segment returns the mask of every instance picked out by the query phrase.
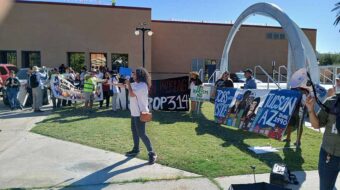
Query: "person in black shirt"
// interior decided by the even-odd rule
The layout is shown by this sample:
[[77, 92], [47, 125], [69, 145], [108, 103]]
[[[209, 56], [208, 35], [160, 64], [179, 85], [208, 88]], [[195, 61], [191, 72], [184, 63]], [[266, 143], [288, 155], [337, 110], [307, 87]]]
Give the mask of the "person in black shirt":
[[21, 107], [19, 100], [17, 98], [19, 92], [20, 86], [20, 82], [16, 76], [15, 75], [14, 71], [11, 71], [10, 74], [9, 78], [5, 81], [6, 89], [8, 97], [8, 100], [10, 104], [11, 109], [13, 110], [17, 108], [18, 108], [22, 109], [22, 105]]
[[230, 74], [228, 71], [225, 71], [222, 75], [220, 79], [218, 79], [215, 83], [215, 87], [218, 88], [228, 88], [226, 87], [233, 88], [234, 86], [233, 81], [229, 78]]

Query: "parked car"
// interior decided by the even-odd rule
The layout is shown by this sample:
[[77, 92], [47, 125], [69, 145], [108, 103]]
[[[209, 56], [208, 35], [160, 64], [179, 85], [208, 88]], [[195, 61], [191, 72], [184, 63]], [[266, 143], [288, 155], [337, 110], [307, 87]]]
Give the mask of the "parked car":
[[[5, 83], [5, 82], [9, 76], [10, 71], [14, 71], [16, 74], [18, 70], [16, 66], [11, 64], [0, 64], [0, 76], [3, 82]], [[3, 95], [4, 85], [3, 87], [0, 83], [0, 91]]]
[[[24, 107], [28, 107], [32, 105], [33, 100], [32, 99], [32, 90], [29, 86], [28, 84], [29, 76], [29, 68], [20, 68], [17, 73], [16, 76], [17, 76], [19, 80], [21, 85], [19, 93], [19, 97], [24, 96], [28, 93], [28, 97], [26, 102], [25, 103]], [[49, 96], [48, 89], [46, 88], [44, 88], [43, 95], [43, 105], [48, 105], [49, 103]], [[3, 94], [3, 100], [5, 105], [9, 105], [7, 98], [7, 94], [5, 89], [4, 87]], [[46, 74], [48, 73], [48, 69], [42, 68], [39, 71]], [[46, 79], [42, 79], [43, 81], [43, 83], [47, 84], [48, 82], [48, 77], [44, 78]]]
[[[230, 73], [230, 77], [233, 81], [234, 82], [239, 83], [243, 83], [247, 80], [246, 79], [244, 75], [244, 72], [237, 72], [235, 73]], [[256, 83], [262, 83], [262, 81], [257, 79], [255, 79]]]

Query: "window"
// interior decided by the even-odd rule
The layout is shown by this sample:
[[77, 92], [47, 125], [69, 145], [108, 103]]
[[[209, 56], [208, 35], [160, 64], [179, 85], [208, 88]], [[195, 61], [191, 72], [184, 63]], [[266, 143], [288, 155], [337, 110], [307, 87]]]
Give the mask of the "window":
[[285, 34], [283, 33], [282, 33], [268, 32], [270, 33], [266, 33], [266, 39], [282, 40], [283, 40], [287, 39], [285, 38]]
[[273, 37], [273, 33], [267, 33], [266, 36], [267, 39], [272, 39]]
[[2, 67], [0, 67], [0, 74], [2, 75], [6, 75], [7, 73], [6, 69]]
[[107, 63], [107, 57], [106, 53], [90, 53], [91, 69], [97, 69], [97, 70], [101, 67], [106, 67]]
[[41, 67], [41, 58], [40, 51], [22, 51], [22, 67], [25, 68], [29, 68], [35, 66]]
[[72, 68], [75, 72], [79, 72], [79, 74], [81, 70], [85, 65], [85, 53], [79, 52], [69, 52], [67, 53], [68, 61], [68, 66]]
[[9, 64], [17, 65], [17, 55], [16, 51], [0, 51], [0, 63]]
[[281, 33], [280, 36], [281, 41], [282, 40], [285, 39], [285, 34]]
[[113, 53], [112, 55], [111, 53], [111, 58], [112, 70], [115, 71], [119, 72], [119, 68], [122, 67], [128, 67], [128, 54], [117, 54]]

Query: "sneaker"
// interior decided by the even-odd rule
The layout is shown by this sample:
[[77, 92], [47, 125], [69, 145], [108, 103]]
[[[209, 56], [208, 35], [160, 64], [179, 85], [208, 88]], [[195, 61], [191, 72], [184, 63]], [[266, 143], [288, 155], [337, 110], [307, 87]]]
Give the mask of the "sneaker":
[[149, 153], [149, 164], [151, 165], [155, 163], [157, 159], [157, 155], [154, 153]]
[[297, 148], [301, 147], [301, 142], [295, 142], [294, 144]]
[[138, 155], [139, 154], [139, 150], [132, 150], [130, 151], [125, 153], [125, 156], [130, 157], [134, 157]]

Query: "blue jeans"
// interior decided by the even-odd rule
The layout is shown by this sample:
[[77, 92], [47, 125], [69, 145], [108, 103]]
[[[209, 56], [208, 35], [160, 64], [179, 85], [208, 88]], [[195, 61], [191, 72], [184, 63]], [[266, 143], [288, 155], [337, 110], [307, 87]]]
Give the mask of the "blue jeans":
[[140, 117], [131, 117], [131, 130], [132, 132], [134, 145], [133, 150], [138, 151], [139, 151], [139, 138], [142, 139], [142, 140], [146, 147], [149, 153], [151, 153], [153, 152], [153, 148], [150, 140], [146, 134], [145, 127], [145, 122], [141, 122], [140, 119]]
[[20, 103], [17, 98], [19, 90], [16, 88], [7, 88], [7, 93], [8, 99], [11, 109], [14, 109], [20, 107]]
[[320, 190], [333, 190], [333, 189], [335, 186], [336, 181], [338, 174], [340, 170], [340, 157], [332, 156], [331, 157], [328, 163], [326, 163], [327, 158], [327, 154], [328, 154], [325, 150], [321, 148], [320, 150], [319, 159], [318, 169], [320, 181]]

